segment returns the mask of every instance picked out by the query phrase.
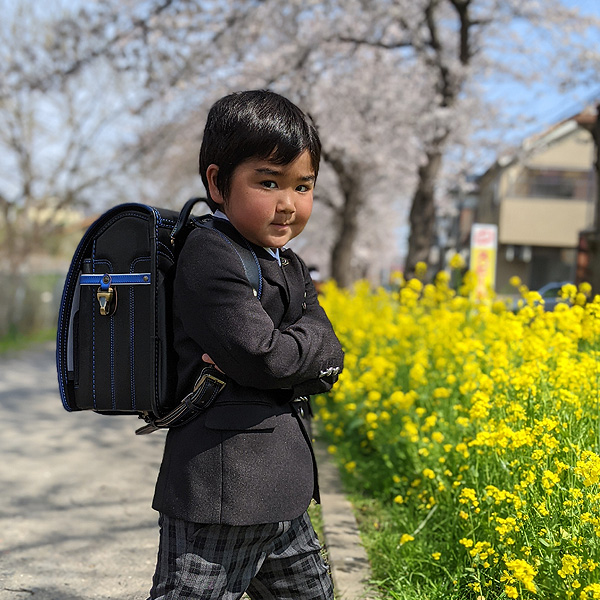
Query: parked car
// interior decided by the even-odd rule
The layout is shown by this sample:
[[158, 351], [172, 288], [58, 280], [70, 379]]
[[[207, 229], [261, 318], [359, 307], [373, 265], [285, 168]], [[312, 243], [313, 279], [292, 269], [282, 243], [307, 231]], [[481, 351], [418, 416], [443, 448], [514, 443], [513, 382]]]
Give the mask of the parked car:
[[561, 297], [560, 295], [560, 291], [563, 286], [571, 283], [567, 281], [562, 281], [560, 282], [550, 282], [539, 288], [538, 292], [544, 300], [544, 309], [547, 311], [553, 311], [558, 303], [568, 303], [568, 300]]
[[[544, 300], [544, 310], [549, 311], [553, 311], [558, 303], [568, 303], [568, 299], [563, 299], [560, 295], [560, 291], [562, 287], [571, 282], [565, 281], [560, 281], [558, 282], [550, 282], [544, 285], [537, 290], [540, 295]], [[514, 312], [518, 312], [525, 302], [520, 296], [513, 300], [510, 309]]]

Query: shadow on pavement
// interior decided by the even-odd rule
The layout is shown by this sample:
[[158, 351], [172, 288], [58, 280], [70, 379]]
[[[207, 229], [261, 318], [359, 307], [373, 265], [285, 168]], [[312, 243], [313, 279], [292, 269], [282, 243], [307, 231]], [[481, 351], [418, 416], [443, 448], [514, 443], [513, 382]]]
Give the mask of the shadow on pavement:
[[68, 413], [63, 409], [58, 392], [54, 367], [54, 347], [48, 345], [10, 357], [0, 357], [0, 456], [0, 600], [40, 599], [45, 600], [142, 600], [146, 598], [154, 568], [158, 538], [157, 515], [150, 506], [164, 440], [164, 432], [141, 437], [133, 435], [140, 422], [134, 417], [106, 417], [89, 413]]

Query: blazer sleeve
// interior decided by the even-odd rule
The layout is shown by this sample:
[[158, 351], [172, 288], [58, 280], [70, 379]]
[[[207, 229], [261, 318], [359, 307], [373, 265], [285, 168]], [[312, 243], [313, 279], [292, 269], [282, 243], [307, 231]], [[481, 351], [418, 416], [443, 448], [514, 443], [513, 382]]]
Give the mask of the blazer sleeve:
[[343, 351], [330, 323], [323, 310], [313, 304], [315, 299], [311, 297], [304, 315], [293, 325], [281, 331], [275, 328], [273, 322], [253, 293], [240, 259], [232, 245], [217, 232], [202, 228], [191, 233], [183, 248], [178, 261], [174, 292], [174, 305], [185, 331], [215, 362], [223, 372], [238, 384], [263, 389], [293, 388], [309, 381], [323, 381], [323, 387], [331, 387], [331, 380], [340, 372], [343, 362]]
[[[329, 367], [320, 372], [318, 377], [304, 381], [294, 386], [294, 395], [295, 397], [328, 392], [336, 382], [343, 367], [343, 352], [342, 359], [339, 366]], [[304, 275], [304, 281], [306, 296], [306, 315], [313, 315], [315, 318], [326, 321], [331, 328], [330, 322], [325, 312], [318, 301], [318, 294], [312, 280], [308, 269], [300, 257], [297, 257], [301, 264]]]

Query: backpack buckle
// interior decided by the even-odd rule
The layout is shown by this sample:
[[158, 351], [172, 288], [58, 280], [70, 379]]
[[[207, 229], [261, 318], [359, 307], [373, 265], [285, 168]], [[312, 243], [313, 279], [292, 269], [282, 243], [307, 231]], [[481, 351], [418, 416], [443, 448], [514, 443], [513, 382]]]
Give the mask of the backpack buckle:
[[111, 316], [116, 310], [117, 300], [116, 289], [111, 286], [111, 278], [109, 274], [105, 274], [103, 278], [100, 286], [97, 290], [97, 298], [99, 305], [101, 316]]

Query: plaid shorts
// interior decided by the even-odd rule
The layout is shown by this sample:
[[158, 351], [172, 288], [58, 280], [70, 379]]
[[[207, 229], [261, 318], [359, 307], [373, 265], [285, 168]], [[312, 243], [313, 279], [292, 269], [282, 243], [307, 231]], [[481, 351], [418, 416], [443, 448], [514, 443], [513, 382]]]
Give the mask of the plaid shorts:
[[333, 588], [328, 568], [320, 554], [320, 545], [307, 513], [296, 519], [277, 523], [246, 526], [199, 524], [160, 515], [160, 541], [157, 565], [149, 600], [239, 600], [246, 591], [252, 600], [333, 600]]

